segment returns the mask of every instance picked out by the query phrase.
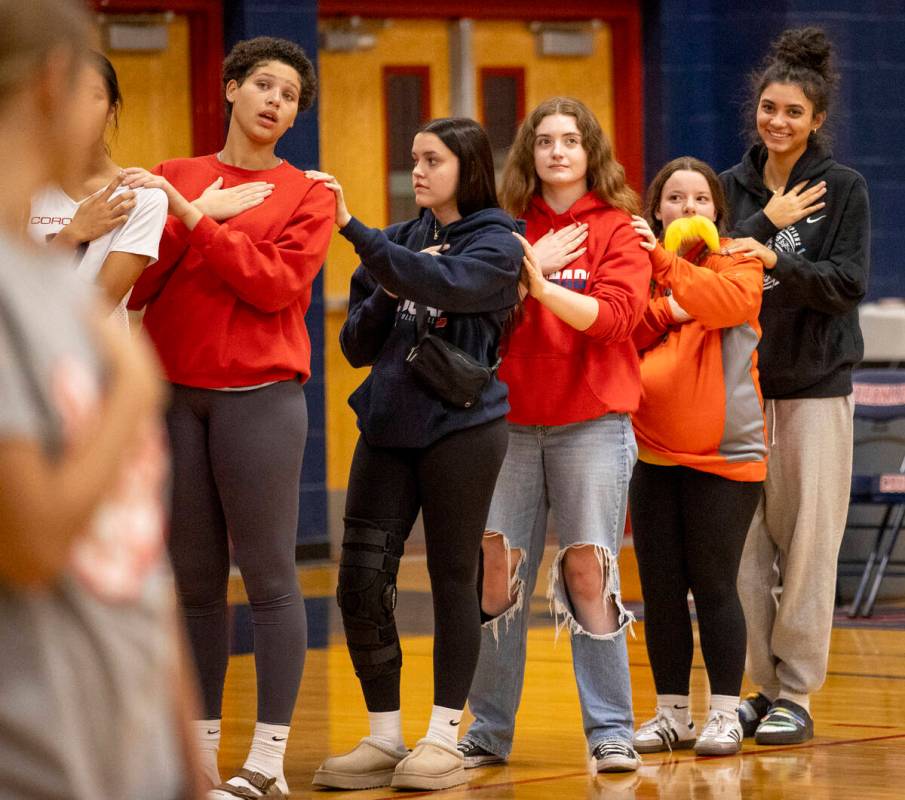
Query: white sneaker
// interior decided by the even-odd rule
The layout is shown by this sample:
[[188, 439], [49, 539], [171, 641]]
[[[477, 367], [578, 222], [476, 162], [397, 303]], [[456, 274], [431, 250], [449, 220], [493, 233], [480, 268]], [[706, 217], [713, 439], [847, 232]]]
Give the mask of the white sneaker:
[[737, 713], [732, 714], [717, 710], [711, 710], [707, 721], [694, 747], [696, 754], [710, 756], [738, 754], [742, 747], [743, 731]]
[[643, 723], [635, 733], [633, 739], [634, 748], [640, 753], [654, 753], [668, 750], [687, 749], [695, 746], [696, 734], [693, 720], [687, 724], [676, 721], [668, 709], [658, 707], [655, 716]]

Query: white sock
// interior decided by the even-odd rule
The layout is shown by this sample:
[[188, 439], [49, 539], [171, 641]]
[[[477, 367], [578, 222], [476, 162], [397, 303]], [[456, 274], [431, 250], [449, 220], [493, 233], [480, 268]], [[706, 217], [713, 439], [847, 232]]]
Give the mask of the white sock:
[[458, 732], [463, 713], [463, 709], [452, 709], [440, 706], [434, 704], [426, 737], [456, 747], [458, 738]]
[[216, 719], [208, 720], [195, 720], [191, 723], [198, 751], [200, 766], [205, 777], [214, 787], [221, 782], [218, 767], [218, 753], [221, 735], [221, 720]]
[[657, 703], [658, 707], [667, 711], [673, 718], [678, 723], [687, 725], [691, 723], [690, 699], [688, 695], [657, 694]]
[[809, 694], [799, 694], [782, 689], [779, 691], [779, 698], [789, 700], [797, 704], [809, 712]]
[[710, 698], [710, 711], [719, 711], [729, 715], [736, 715], [740, 704], [740, 698], [737, 696], [733, 696], [712, 694]]
[[[285, 777], [283, 765], [287, 741], [290, 730], [289, 725], [276, 725], [257, 722], [255, 728], [251, 748], [244, 764], [245, 769], [261, 773], [269, 777], [275, 777], [277, 787], [285, 794], [290, 794]], [[235, 776], [226, 781], [235, 786], [245, 788], [260, 795], [258, 790], [242, 778]], [[234, 800], [233, 796], [221, 791], [208, 792], [208, 800]]]
[[401, 719], [401, 710], [385, 712], [368, 712], [368, 716], [370, 732], [370, 737], [393, 749], [400, 750], [406, 750], [402, 734]]

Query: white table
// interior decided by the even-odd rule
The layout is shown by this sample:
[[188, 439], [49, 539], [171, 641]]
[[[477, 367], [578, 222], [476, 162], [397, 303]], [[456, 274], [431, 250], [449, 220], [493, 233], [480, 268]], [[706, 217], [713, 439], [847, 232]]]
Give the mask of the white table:
[[890, 300], [877, 303], [866, 303], [859, 307], [860, 324], [864, 340], [864, 361], [875, 362], [905, 362], [905, 300]]

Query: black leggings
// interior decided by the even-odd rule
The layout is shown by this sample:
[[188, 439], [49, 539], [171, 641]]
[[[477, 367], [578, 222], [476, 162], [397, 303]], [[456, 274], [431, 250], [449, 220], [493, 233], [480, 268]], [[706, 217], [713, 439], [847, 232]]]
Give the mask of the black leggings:
[[434, 704], [454, 709], [464, 708], [479, 653], [481, 624], [477, 587], [477, 566], [490, 501], [508, 443], [507, 422], [502, 418], [448, 435], [424, 449], [373, 448], [361, 436], [353, 458], [346, 505], [346, 523], [338, 591], [349, 650], [370, 712], [392, 711], [400, 708], [400, 674], [402, 658], [394, 617], [396, 569], [420, 507], [424, 522], [427, 564], [431, 584], [434, 613]]
[[307, 644], [307, 623], [296, 571], [295, 552], [299, 506], [299, 483], [307, 430], [307, 411], [303, 387], [296, 381], [286, 381], [250, 391], [230, 392], [175, 386], [167, 419], [173, 457], [174, 479], [170, 549], [178, 591], [199, 676], [205, 719], [219, 719], [229, 650], [227, 599], [231, 541], [235, 560], [241, 572], [252, 611], [257, 687], [258, 721], [274, 724], [289, 724], [300, 684]]
[[657, 466], [638, 461], [630, 485], [629, 502], [635, 551], [638, 563], [644, 602], [644, 621], [648, 653], [658, 694], [688, 695], [693, 651], [693, 635], [687, 599], [689, 588], [693, 593], [703, 654], [712, 694], [739, 695], [744, 668], [746, 640], [745, 622], [736, 587], [738, 569], [748, 529], [762, 490], [762, 482], [740, 482], [680, 466]]

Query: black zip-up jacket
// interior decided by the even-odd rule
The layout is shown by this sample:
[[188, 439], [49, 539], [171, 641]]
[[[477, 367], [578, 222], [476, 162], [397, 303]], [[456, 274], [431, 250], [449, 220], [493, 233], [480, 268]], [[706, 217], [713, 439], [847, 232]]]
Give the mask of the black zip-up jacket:
[[[417, 380], [405, 360], [418, 338], [414, 304], [427, 306], [431, 333], [444, 338], [487, 366], [494, 364], [502, 331], [509, 313], [518, 300], [518, 281], [524, 251], [512, 232], [519, 230], [516, 222], [500, 209], [483, 209], [442, 228], [428, 209], [419, 218], [381, 230], [369, 228], [354, 218], [340, 231], [354, 246], [362, 262], [351, 279], [348, 317], [339, 339], [346, 358], [355, 367], [372, 365], [371, 373], [348, 400], [358, 417], [358, 426], [370, 445], [382, 447], [425, 447], [446, 434], [504, 417], [509, 411], [507, 386], [494, 375], [476, 405], [464, 410], [447, 404]], [[449, 248], [439, 256], [418, 252], [431, 245], [446, 243]]]
[[758, 350], [758, 365], [763, 397], [777, 399], [810, 398], [844, 396], [852, 392], [851, 370], [863, 358], [863, 341], [858, 321], [857, 305], [866, 294], [870, 257], [870, 219], [868, 193], [864, 178], [857, 172], [836, 162], [827, 148], [812, 144], [794, 166], [786, 187], [791, 188], [806, 180], [808, 188], [822, 180], [826, 180], [825, 206], [817, 212], [779, 231], [762, 211], [772, 195], [762, 180], [767, 148], [760, 144], [751, 147], [741, 162], [719, 176], [727, 195], [732, 220], [730, 237], [753, 237], [777, 252], [777, 267], [764, 273], [763, 301], [759, 318], [763, 334]]

